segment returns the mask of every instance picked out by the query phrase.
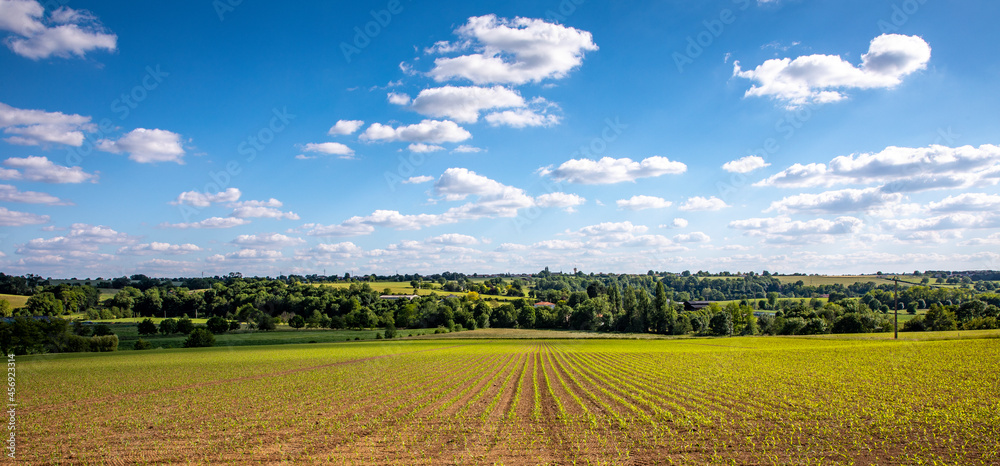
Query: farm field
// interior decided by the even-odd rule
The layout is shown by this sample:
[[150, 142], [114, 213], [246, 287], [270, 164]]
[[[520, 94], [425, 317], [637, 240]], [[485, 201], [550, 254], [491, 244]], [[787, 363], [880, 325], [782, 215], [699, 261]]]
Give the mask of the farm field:
[[27, 303], [28, 296], [15, 295], [7, 294], [0, 294], [0, 299], [8, 301], [11, 304], [12, 308], [17, 308], [22, 307]]
[[[374, 282], [357, 282], [360, 283], [366, 283], [374, 290], [380, 293], [388, 288], [392, 294], [406, 295], [413, 294], [414, 290], [408, 282], [376, 281]], [[455, 295], [461, 297], [468, 293], [457, 291], [453, 292], [445, 291], [441, 289], [434, 289], [418, 288], [416, 294], [423, 296], [427, 296], [433, 293], [442, 296]], [[319, 283], [315, 286], [328, 286], [338, 288], [349, 288], [352, 283], [344, 282], [339, 282], [335, 283]], [[517, 299], [522, 299], [517, 297], [486, 295], [481, 295], [481, 299], [495, 299], [499, 301], [503, 301]], [[486, 279], [470, 280], [481, 282]], [[525, 288], [526, 291], [531, 288]]]
[[[215, 335], [215, 346], [251, 346], [342, 342], [346, 340], [374, 340], [376, 335], [382, 329], [360, 330], [296, 329], [280, 324], [275, 331], [232, 332]], [[132, 350], [139, 338], [149, 342], [153, 348], [182, 348], [187, 336], [182, 334], [162, 335], [139, 335], [137, 325], [131, 322], [130, 324], [109, 324], [110, 329], [120, 338], [119, 350]], [[398, 337], [416, 336], [435, 332], [434, 328], [398, 330]]]
[[984, 339], [908, 342], [789, 338], [674, 339], [670, 340], [419, 340], [34, 356], [18, 358], [18, 459], [32, 463], [177, 462], [296, 462], [340, 464], [845, 464], [930, 463], [997, 464], [1000, 438], [1000, 339]]

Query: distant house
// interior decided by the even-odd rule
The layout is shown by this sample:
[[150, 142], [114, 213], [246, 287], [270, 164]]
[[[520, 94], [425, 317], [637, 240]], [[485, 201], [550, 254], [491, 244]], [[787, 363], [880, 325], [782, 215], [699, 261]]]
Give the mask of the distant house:
[[684, 311], [690, 311], [699, 310], [708, 307], [714, 301], [684, 301]]
[[542, 301], [543, 302], [538, 302], [534, 304], [534, 307], [547, 307], [551, 309], [555, 308], [556, 304], [550, 302]]
[[380, 298], [382, 299], [391, 300], [406, 299], [411, 300], [416, 298], [420, 295], [412, 294], [414, 295], [381, 295]]

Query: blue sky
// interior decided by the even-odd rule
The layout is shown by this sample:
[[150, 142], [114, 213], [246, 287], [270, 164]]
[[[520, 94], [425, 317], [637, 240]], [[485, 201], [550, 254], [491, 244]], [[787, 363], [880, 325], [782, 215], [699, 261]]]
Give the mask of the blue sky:
[[234, 0], [162, 3], [0, 0], [0, 271], [80, 278], [141, 273], [157, 276], [302, 273], [531, 272], [544, 268], [604, 272], [710, 270], [827, 273], [1000, 268], [1000, 165], [997, 15], [996, 2], [728, 0], [713, 2], [437, 2], [238, 2]]

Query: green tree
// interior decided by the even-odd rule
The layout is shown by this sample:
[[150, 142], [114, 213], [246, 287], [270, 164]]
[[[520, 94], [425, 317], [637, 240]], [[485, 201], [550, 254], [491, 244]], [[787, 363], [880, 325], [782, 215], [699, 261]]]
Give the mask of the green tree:
[[213, 334], [204, 328], [197, 328], [193, 330], [185, 341], [184, 346], [188, 348], [197, 347], [209, 347], [214, 346], [215, 338]]
[[53, 293], [49, 292], [37, 293], [28, 298], [25, 307], [30, 315], [37, 316], [57, 316], [62, 314], [64, 309], [61, 301], [57, 299]]
[[187, 316], [183, 316], [183, 317], [177, 320], [177, 324], [176, 328], [177, 332], [184, 334], [189, 334], [195, 329], [193, 322]]
[[300, 315], [294, 315], [289, 321], [290, 326], [296, 329], [300, 329], [305, 326], [306, 323], [304, 318]]
[[150, 349], [152, 348], [152, 344], [148, 341], [147, 341], [140, 338], [138, 339], [137, 339], [134, 345], [133, 349], [138, 350], [145, 350]]
[[230, 327], [230, 323], [223, 318], [219, 316], [213, 316], [207, 320], [206, 327], [211, 333], [216, 334], [222, 334], [228, 331]]
[[718, 336], [730, 336], [733, 332], [733, 325], [732, 318], [729, 312], [721, 311], [712, 316], [710, 322], [710, 326], [712, 334]]
[[156, 324], [150, 318], [146, 318], [137, 325], [137, 330], [140, 335], [155, 335], [158, 331]]
[[276, 325], [275, 320], [272, 316], [266, 314], [262, 314], [258, 319], [256, 323], [259, 330], [266, 331], [272, 331], [276, 329]]
[[12, 306], [9, 301], [4, 299], [0, 299], [0, 317], [11, 317], [13, 312]]
[[165, 335], [169, 335], [177, 332], [177, 320], [171, 318], [171, 319], [162, 319], [159, 325], [159, 330], [161, 334]]

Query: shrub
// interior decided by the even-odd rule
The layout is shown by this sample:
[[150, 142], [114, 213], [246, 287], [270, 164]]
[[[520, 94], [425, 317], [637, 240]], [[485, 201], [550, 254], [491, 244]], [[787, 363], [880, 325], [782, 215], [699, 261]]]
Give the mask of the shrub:
[[152, 344], [148, 341], [144, 340], [140, 338], [135, 342], [134, 347], [135, 350], [145, 350], [150, 349], [152, 348]]
[[184, 334], [190, 334], [194, 329], [194, 325], [190, 318], [184, 316], [177, 321], [177, 332]]
[[63, 352], [86, 352], [90, 351], [90, 342], [92, 338], [78, 335], [67, 335], [63, 347]]
[[109, 326], [104, 324], [99, 324], [93, 327], [93, 336], [103, 336], [114, 335]]
[[220, 334], [224, 333], [228, 331], [230, 327], [230, 323], [223, 318], [219, 316], [214, 316], [209, 318], [206, 324], [207, 329], [214, 334]]
[[159, 330], [161, 334], [167, 335], [172, 334], [177, 332], [177, 321], [171, 318], [162, 320], [159, 325]]
[[382, 333], [381, 332], [377, 332], [375, 335], [375, 339], [383, 339]]
[[183, 346], [189, 348], [198, 347], [209, 347], [214, 346], [215, 338], [213, 334], [206, 329], [201, 327], [193, 329], [185, 342]]
[[97, 352], [112, 352], [118, 350], [119, 340], [117, 336], [112, 334], [112, 335], [95, 336], [90, 338], [90, 351]]
[[305, 326], [306, 322], [304, 318], [300, 315], [294, 315], [289, 321], [290, 326], [296, 329], [300, 329]]
[[723, 311], [715, 314], [710, 321], [710, 326], [712, 334], [718, 336], [728, 336], [732, 334], [733, 330], [732, 316], [727, 312]]
[[925, 331], [926, 329], [925, 321], [923, 316], [917, 316], [903, 324], [901, 331], [906, 332], [914, 332]]
[[138, 324], [137, 328], [139, 335], [153, 335], [159, 332], [156, 325], [151, 318], [146, 318]]
[[275, 330], [276, 326], [275, 320], [272, 316], [266, 315], [261, 316], [257, 323], [258, 329], [264, 331], [270, 331]]
[[229, 331], [232, 331], [239, 330], [241, 326], [240, 322], [236, 320], [233, 320], [228, 322]]

